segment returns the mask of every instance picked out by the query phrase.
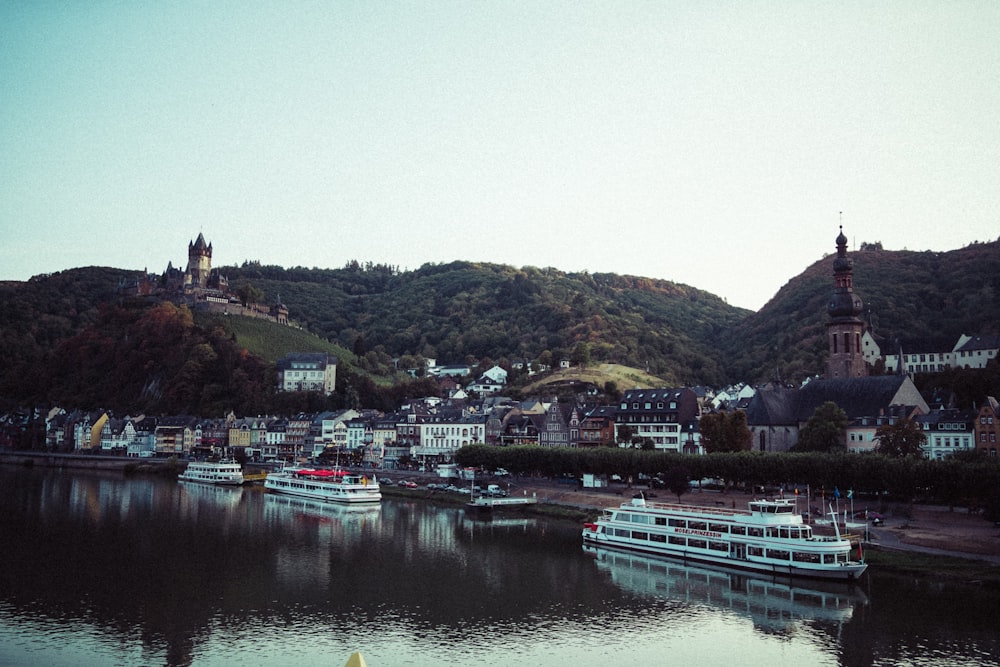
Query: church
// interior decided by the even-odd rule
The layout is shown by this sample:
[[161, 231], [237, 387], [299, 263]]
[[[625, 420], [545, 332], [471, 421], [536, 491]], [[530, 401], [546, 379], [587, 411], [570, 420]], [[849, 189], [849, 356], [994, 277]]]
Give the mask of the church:
[[836, 240], [837, 253], [833, 263], [834, 288], [827, 309], [827, 332], [828, 350], [825, 377], [808, 382], [800, 388], [789, 388], [776, 381], [760, 387], [747, 409], [748, 424], [753, 436], [753, 449], [768, 452], [787, 452], [798, 442], [798, 433], [819, 406], [830, 400], [846, 412], [849, 420], [872, 419], [873, 423], [928, 413], [929, 407], [910, 378], [904, 374], [869, 377], [862, 341], [866, 325], [861, 317], [864, 306], [862, 299], [853, 290], [853, 260], [848, 256], [847, 239], [842, 229]]

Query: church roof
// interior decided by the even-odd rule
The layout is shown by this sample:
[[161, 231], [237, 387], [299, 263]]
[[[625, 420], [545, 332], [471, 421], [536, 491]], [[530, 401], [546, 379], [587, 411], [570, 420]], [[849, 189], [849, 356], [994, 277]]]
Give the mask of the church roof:
[[887, 375], [888, 376], [815, 379], [799, 389], [776, 386], [763, 387], [758, 391], [747, 410], [748, 423], [752, 425], [791, 425], [805, 423], [823, 403], [830, 401], [838, 405], [851, 419], [882, 414], [891, 406], [897, 404], [916, 405], [926, 412], [926, 405], [907, 376]]

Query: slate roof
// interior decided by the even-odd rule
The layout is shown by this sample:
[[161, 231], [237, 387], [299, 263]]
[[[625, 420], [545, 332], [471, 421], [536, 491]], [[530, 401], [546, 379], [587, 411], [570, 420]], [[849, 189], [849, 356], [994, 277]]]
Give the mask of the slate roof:
[[976, 336], [965, 342], [962, 346], [955, 349], [956, 352], [963, 351], [972, 351], [983, 350], [1000, 349], [1000, 336]]
[[906, 376], [889, 375], [871, 377], [818, 379], [810, 382], [800, 389], [789, 388], [782, 386], [764, 386], [758, 391], [747, 410], [748, 423], [752, 425], [781, 425], [800, 424], [806, 422], [820, 405], [828, 401], [836, 403], [847, 415], [849, 419], [878, 415], [892, 405], [903, 384], [909, 381]]

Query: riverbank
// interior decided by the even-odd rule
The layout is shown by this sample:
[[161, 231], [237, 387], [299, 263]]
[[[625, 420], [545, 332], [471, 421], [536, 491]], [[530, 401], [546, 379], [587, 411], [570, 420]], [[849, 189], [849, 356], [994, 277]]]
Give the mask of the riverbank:
[[[981, 583], [1000, 588], [1000, 527], [962, 509], [922, 505], [896, 504], [878, 508], [884, 519], [882, 526], [870, 528], [865, 544], [866, 560], [874, 566], [898, 572]], [[534, 496], [538, 503], [503, 512], [583, 523], [598, 516], [602, 510], [625, 502], [641, 489], [622, 485], [599, 489], [583, 489], [543, 478], [526, 477], [499, 480], [512, 494]], [[125, 474], [162, 474], [171, 459], [142, 459], [94, 455], [0, 451], [0, 464], [109, 471], [119, 471]], [[383, 486], [383, 495], [413, 498], [444, 505], [464, 506], [469, 496], [442, 491], [427, 490], [426, 483], [442, 481], [435, 474], [401, 472], [386, 472], [395, 479], [411, 479], [422, 486], [414, 490], [391, 485]], [[682, 496], [679, 502], [690, 505], [744, 507], [752, 497], [741, 493], [694, 490]], [[661, 502], [678, 502], [676, 496], [659, 490]], [[866, 509], [858, 503], [855, 510]]]
[[[873, 566], [900, 573], [957, 581], [973, 582], [1000, 589], [1000, 527], [964, 510], [924, 505], [892, 504], [882, 508], [883, 524], [878, 527], [870, 527], [864, 547], [866, 560]], [[511, 494], [534, 496], [539, 502], [516, 510], [521, 516], [541, 516], [579, 522], [595, 518], [603, 509], [621, 504], [643, 489], [621, 485], [600, 489], [583, 489], [540, 478], [520, 478], [509, 482]], [[693, 491], [680, 497], [680, 504], [745, 508], [753, 496], [737, 492]], [[383, 495], [419, 498], [436, 503], [460, 506], [467, 502], [467, 496], [423, 488], [409, 489], [392, 486], [385, 488]], [[678, 502], [677, 496], [659, 490], [652, 498], [664, 502]], [[433, 479], [411, 473], [398, 476], [425, 484]], [[864, 511], [864, 505], [856, 504], [855, 511]]]

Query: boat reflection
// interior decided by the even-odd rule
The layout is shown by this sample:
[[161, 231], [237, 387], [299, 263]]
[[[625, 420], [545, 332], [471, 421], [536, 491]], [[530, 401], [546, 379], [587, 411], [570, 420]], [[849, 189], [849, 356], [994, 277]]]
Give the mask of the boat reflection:
[[299, 516], [321, 521], [341, 522], [346, 524], [354, 522], [361, 523], [379, 515], [382, 507], [378, 504], [350, 504], [322, 502], [300, 497], [287, 495], [266, 493], [263, 497], [264, 501], [264, 514], [271, 515]]
[[608, 574], [612, 582], [623, 590], [639, 596], [654, 597], [684, 604], [707, 605], [718, 609], [735, 612], [750, 618], [756, 627], [773, 632], [785, 632], [801, 622], [820, 622], [841, 625], [850, 620], [856, 609], [867, 605], [867, 596], [859, 589], [846, 583], [803, 581], [796, 578], [774, 578], [738, 570], [684, 562], [599, 547], [585, 546], [583, 550], [593, 556], [598, 569]]
[[196, 483], [178, 484], [178, 492], [183, 502], [191, 501], [213, 503], [217, 504], [220, 509], [233, 509], [241, 502], [243, 495], [243, 486], [232, 486]]

